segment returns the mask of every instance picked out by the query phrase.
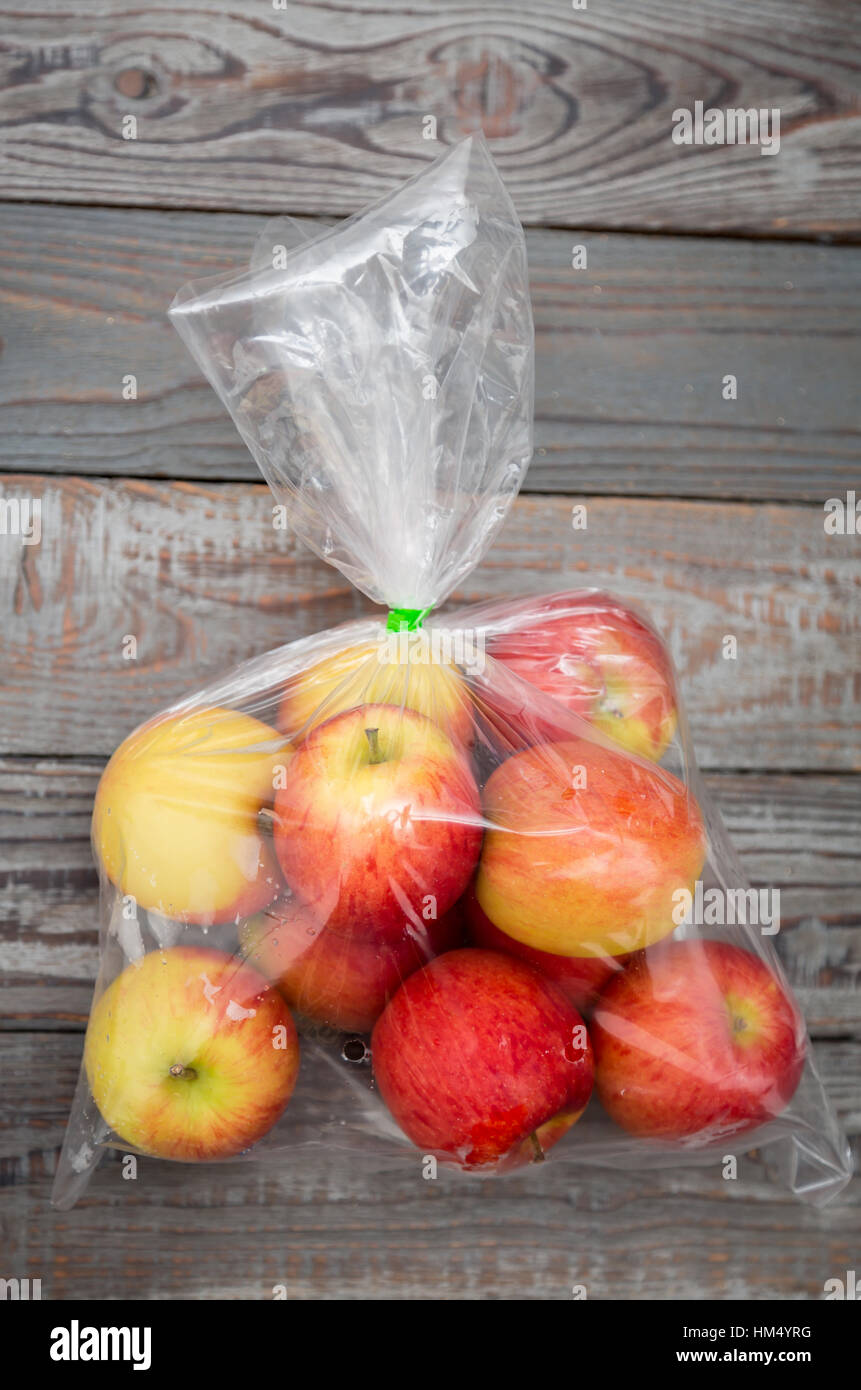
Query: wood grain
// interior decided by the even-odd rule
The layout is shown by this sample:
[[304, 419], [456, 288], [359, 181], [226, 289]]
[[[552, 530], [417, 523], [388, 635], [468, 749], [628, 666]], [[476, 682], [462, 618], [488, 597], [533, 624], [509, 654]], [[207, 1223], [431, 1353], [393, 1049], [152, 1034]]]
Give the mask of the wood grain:
[[[0, 1028], [67, 1028], [86, 1024], [98, 960], [98, 887], [89, 840], [91, 807], [102, 762], [68, 759], [21, 759], [0, 761]], [[808, 1020], [814, 1034], [861, 1037], [861, 926], [858, 828], [861, 823], [861, 779], [854, 777], [739, 775], [712, 773], [707, 780], [752, 884], [780, 889], [781, 934], [777, 941], [790, 979], [808, 1002]]]
[[[109, 754], [135, 723], [247, 657], [358, 614], [363, 603], [338, 573], [317, 561], [290, 535], [272, 528], [272, 498], [264, 486], [10, 477], [5, 480], [6, 497], [38, 496], [42, 502], [42, 543], [28, 546], [16, 535], [0, 536], [0, 599], [7, 674], [0, 695], [0, 750], [35, 755]], [[740, 769], [839, 771], [859, 766], [858, 537], [826, 535], [821, 507], [586, 498], [588, 528], [571, 528], [572, 498], [521, 497], [487, 556], [456, 597], [464, 601], [590, 585], [616, 590], [649, 613], [667, 640], [677, 664], [701, 766]], [[725, 636], [737, 638], [737, 659], [723, 659]], [[136, 659], [124, 658], [124, 640], [136, 638]]]
[[[527, 13], [513, 0], [487, 6], [455, 0], [417, 7], [386, 1], [246, 7], [229, 0], [181, 0], [132, 10], [121, 0], [80, 10], [51, 0], [32, 14], [9, 8], [3, 16], [3, 183], [9, 197], [56, 201], [348, 213], [397, 185], [443, 147], [483, 127], [524, 220], [552, 225], [791, 234], [856, 234], [859, 224], [857, 49], [849, 0], [814, 6], [806, 0], [692, 3], [687, 0], [607, 0], [578, 13], [558, 0], [535, 0]], [[679, 147], [671, 139], [673, 112], [698, 100], [707, 106], [780, 109], [781, 152], [768, 158], [751, 146]], [[423, 119], [436, 117], [438, 142], [423, 139]], [[137, 119], [137, 139], [123, 139], [123, 121]]]
[[[818, 1299], [827, 1280], [857, 1266], [861, 1219], [861, 1181], [857, 1177], [833, 1204], [819, 1212], [802, 1205], [766, 1178], [761, 1160], [741, 1157], [737, 1181], [723, 1182], [719, 1167], [620, 1172], [581, 1167], [555, 1159], [535, 1171], [480, 1184], [442, 1173], [436, 1182], [423, 1182], [417, 1166], [331, 1152], [301, 1160], [195, 1167], [141, 1159], [136, 1181], [123, 1181], [120, 1162], [105, 1160], [78, 1206], [58, 1214], [46, 1204], [81, 1052], [78, 1036], [38, 1034], [0, 1034], [0, 1070], [8, 1080], [0, 1124], [0, 1228], [7, 1277], [42, 1278], [44, 1298], [272, 1299], [275, 1284], [285, 1284], [289, 1299], [567, 1300], [575, 1283], [586, 1285], [588, 1299]], [[847, 1131], [859, 1136], [859, 1048], [826, 1042], [817, 1046], [817, 1063]]]
[[[861, 1178], [823, 1213], [802, 1207], [768, 1179], [760, 1154], [742, 1159], [737, 1183], [722, 1182], [717, 1167], [614, 1173], [557, 1162], [499, 1183], [422, 1182], [413, 1167], [334, 1148], [318, 1158], [194, 1169], [144, 1160], [132, 1184], [112, 1156], [73, 1212], [54, 1213], [47, 1200], [74, 1088], [97, 956], [97, 891], [87, 829], [102, 760], [139, 719], [245, 657], [367, 610], [347, 583], [271, 524], [271, 501], [224, 412], [176, 340], [164, 313], [179, 284], [243, 262], [270, 213], [346, 215], [394, 187], [463, 135], [483, 127], [528, 231], [537, 338], [536, 459], [525, 496], [459, 600], [599, 583], [642, 603], [666, 635], [677, 663], [701, 764], [752, 882], [780, 887], [783, 927], [777, 945], [814, 1035], [817, 1064], [857, 1155], [861, 1149], [861, 920], [859, 916], [859, 756], [859, 537], [825, 535], [822, 503], [859, 486], [857, 382], [861, 250], [793, 239], [858, 240], [860, 106], [850, 0], [715, 0], [608, 0], [575, 14], [565, 0], [420, 5], [340, 0], [247, 7], [225, 0], [174, 0], [133, 9], [121, 0], [76, 7], [50, 1], [0, 12], [0, 240], [0, 498], [40, 497], [44, 539], [32, 548], [0, 529], [0, 1275], [43, 1279], [45, 1298], [267, 1299], [283, 1283], [291, 1299], [568, 1299], [576, 1282], [594, 1299], [820, 1299], [825, 1280], [860, 1267]], [[773, 159], [746, 148], [678, 149], [669, 138], [674, 108], [780, 106], [782, 149]], [[299, 1123], [332, 1109], [330, 1076], [306, 1058]], [[653, 235], [690, 231], [777, 238], [768, 243]], [[571, 507], [587, 505], [588, 531], [571, 531]], [[721, 400], [724, 374], [738, 376], [739, 400]], [[573, 244], [587, 245], [588, 270], [572, 270]], [[122, 401], [125, 374], [138, 378], [138, 400]], [[721, 659], [725, 635], [738, 638], [738, 659]], [[437, 143], [421, 138], [427, 115], [438, 119]], [[125, 117], [137, 119], [137, 140], [121, 138]]]
[[[858, 394], [861, 248], [534, 230], [527, 236], [536, 327], [536, 447], [525, 490], [816, 501], [847, 493], [861, 478]], [[245, 264], [268, 219], [262, 217], [6, 204], [0, 208], [0, 301], [4, 343], [0, 360], [0, 467], [26, 471], [222, 480], [258, 480], [257, 469], [227, 414], [176, 336], [165, 313], [180, 285]], [[724, 401], [721, 382], [728, 372], [738, 379], [738, 400]], [[588, 269], [572, 270], [572, 245], [587, 246]], [[123, 399], [123, 378], [136, 377], [137, 399]], [[305, 233], [324, 224], [301, 221]]]

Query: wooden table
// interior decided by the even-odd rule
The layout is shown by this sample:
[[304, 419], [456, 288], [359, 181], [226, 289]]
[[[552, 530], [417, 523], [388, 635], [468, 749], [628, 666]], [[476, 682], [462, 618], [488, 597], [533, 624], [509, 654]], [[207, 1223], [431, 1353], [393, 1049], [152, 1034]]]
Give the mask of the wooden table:
[[[619, 1174], [555, 1168], [479, 1187], [354, 1164], [192, 1170], [146, 1160], [133, 1184], [107, 1161], [76, 1208], [59, 1215], [47, 1201], [81, 1051], [96, 962], [96, 883], [87, 836], [92, 797], [104, 758], [138, 720], [242, 658], [365, 610], [344, 580], [270, 525], [269, 498], [231, 424], [169, 327], [164, 310], [183, 281], [243, 262], [268, 214], [345, 215], [396, 184], [457, 138], [482, 124], [527, 227], [538, 344], [535, 464], [498, 544], [457, 596], [465, 600], [593, 583], [642, 602], [671, 643], [699, 758], [753, 882], [781, 888], [784, 925], [778, 946], [803, 1003], [829, 1093], [855, 1143], [861, 1130], [859, 615], [861, 535], [826, 533], [824, 503], [861, 487], [858, 446], [859, 108], [849, 0], [782, 0], [778, 24], [769, 0], [601, 0], [578, 12], [560, 0], [517, 0], [254, 5], [218, 0], [44, 2], [32, 16], [8, 6], [0, 24], [3, 149], [0, 396], [3, 499], [42, 498], [42, 543], [0, 533], [0, 966], [1, 1277], [42, 1278], [44, 1297], [266, 1298], [282, 1283], [292, 1298], [566, 1299], [577, 1282], [594, 1298], [822, 1298], [824, 1280], [861, 1268], [861, 1183], [822, 1213], [793, 1202], [750, 1157], [733, 1184], [715, 1169]], [[696, 102], [781, 109], [781, 153], [767, 158], [751, 147], [680, 148], [671, 142], [672, 111]], [[571, 506], [587, 503], [588, 530], [571, 529]], [[724, 375], [738, 377], [738, 400], [722, 399]], [[438, 142], [422, 139], [424, 116], [436, 115]], [[724, 635], [738, 637], [737, 660], [722, 659]], [[137, 660], [123, 659], [124, 635], [137, 636]], [[574, 246], [587, 247], [587, 269], [572, 269]]]

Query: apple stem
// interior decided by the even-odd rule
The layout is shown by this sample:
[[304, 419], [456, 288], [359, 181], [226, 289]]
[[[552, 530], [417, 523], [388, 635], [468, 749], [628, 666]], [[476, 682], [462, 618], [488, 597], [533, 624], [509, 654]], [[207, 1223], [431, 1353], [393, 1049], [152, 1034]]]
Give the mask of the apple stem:
[[185, 1066], [182, 1064], [178, 1063], [173, 1065], [169, 1069], [169, 1074], [176, 1078], [195, 1080], [197, 1073], [193, 1068]]
[[370, 764], [378, 764], [384, 760], [382, 752], [379, 745], [379, 728], [370, 728], [365, 730], [365, 734], [370, 748]]
[[541, 1162], [545, 1161], [546, 1157], [537, 1134], [534, 1130], [529, 1136], [529, 1140], [533, 1150], [533, 1157], [531, 1161], [536, 1162]]
[[259, 833], [271, 836], [273, 834], [275, 825], [275, 816], [272, 810], [264, 807], [259, 810], [257, 816], [257, 822]]

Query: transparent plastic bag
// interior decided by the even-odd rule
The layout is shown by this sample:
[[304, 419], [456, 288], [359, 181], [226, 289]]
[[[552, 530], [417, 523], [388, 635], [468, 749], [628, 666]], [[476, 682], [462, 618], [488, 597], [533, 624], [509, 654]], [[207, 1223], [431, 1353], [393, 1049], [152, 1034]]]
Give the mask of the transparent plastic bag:
[[[824, 1202], [849, 1178], [849, 1153], [814, 1068], [803, 1022], [773, 951], [774, 911], [749, 888], [696, 771], [669, 658], [659, 636], [622, 602], [591, 591], [478, 605], [446, 617], [433, 613], [485, 552], [522, 480], [531, 452], [533, 337], [523, 233], [482, 139], [470, 138], [371, 210], [293, 247], [261, 237], [250, 272], [178, 295], [171, 318], [227, 408], [298, 535], [387, 611], [266, 653], [141, 726], [117, 750], [98, 785], [92, 839], [101, 877], [101, 963], [79, 1085], [55, 1184], [55, 1203], [72, 1205], [105, 1147], [191, 1162], [280, 1153], [300, 1163], [325, 1147], [490, 1175], [544, 1160], [629, 1167], [711, 1161], [768, 1144], [794, 1192]], [[301, 1103], [310, 1076], [317, 1102]]]

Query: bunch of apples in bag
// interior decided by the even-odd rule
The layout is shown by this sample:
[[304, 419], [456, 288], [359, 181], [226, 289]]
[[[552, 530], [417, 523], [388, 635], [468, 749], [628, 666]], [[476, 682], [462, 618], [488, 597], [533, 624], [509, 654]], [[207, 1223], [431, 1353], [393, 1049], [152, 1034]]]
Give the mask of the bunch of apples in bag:
[[73, 1202], [104, 1146], [186, 1161], [225, 1159], [270, 1145], [290, 1151], [324, 1139], [294, 1114], [310, 1052], [349, 1071], [345, 1125], [474, 1173], [498, 1172], [541, 1160], [562, 1138], [569, 1158], [631, 1165], [705, 1153], [742, 1134], [747, 1145], [783, 1140], [784, 1172], [795, 1191], [824, 1200], [848, 1175], [846, 1148], [811, 1062], [803, 1022], [768, 940], [730, 913], [706, 928], [694, 911], [706, 884], [725, 902], [747, 891], [717, 816], [699, 790], [666, 648], [647, 622], [622, 601], [589, 590], [489, 603], [441, 617], [435, 611], [482, 557], [520, 485], [531, 454], [533, 336], [523, 232], [483, 141], [471, 138], [369, 211], [276, 258], [290, 232], [278, 223], [261, 238], [250, 271], [177, 296], [171, 318], [230, 412], [297, 534], [387, 611], [268, 653], [138, 728], [113, 755], [97, 789], [92, 836], [103, 884], [102, 966], [54, 1200]]

